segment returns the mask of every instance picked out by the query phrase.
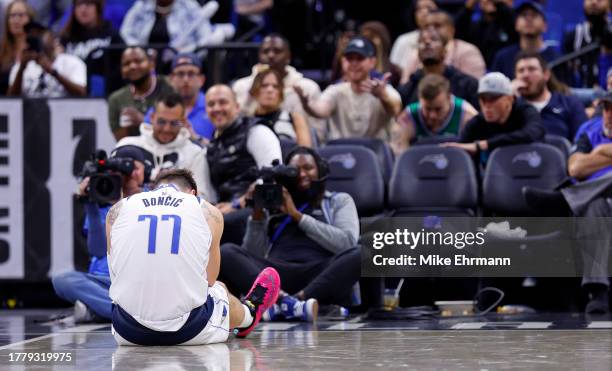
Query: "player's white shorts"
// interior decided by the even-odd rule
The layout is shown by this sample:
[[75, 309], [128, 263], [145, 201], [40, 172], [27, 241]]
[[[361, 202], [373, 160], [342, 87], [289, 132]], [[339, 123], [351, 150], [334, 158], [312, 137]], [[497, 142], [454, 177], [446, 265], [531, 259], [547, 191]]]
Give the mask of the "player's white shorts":
[[[141, 325], [118, 306], [113, 307], [113, 324], [111, 329], [116, 341], [120, 345], [198, 345], [218, 343], [226, 341], [229, 335], [229, 303], [227, 290], [217, 281], [208, 291], [207, 304], [194, 310], [183, 327], [175, 332], [162, 332], [149, 329]], [[215, 303], [211, 313], [205, 307], [211, 307], [210, 302]], [[203, 321], [207, 321], [206, 325], [195, 333], [193, 329], [200, 329]]]

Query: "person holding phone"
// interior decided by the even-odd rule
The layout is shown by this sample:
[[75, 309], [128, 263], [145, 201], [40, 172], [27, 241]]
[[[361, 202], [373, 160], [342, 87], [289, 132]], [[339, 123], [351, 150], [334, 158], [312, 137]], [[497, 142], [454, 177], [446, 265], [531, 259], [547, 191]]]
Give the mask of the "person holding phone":
[[21, 55], [20, 61], [12, 67], [9, 78], [9, 84], [8, 95], [36, 98], [54, 98], [72, 96], [87, 96], [87, 69], [85, 63], [77, 57], [63, 53], [57, 36], [41, 24], [34, 22], [30, 22], [24, 26], [27, 36], [26, 40], [27, 48]]

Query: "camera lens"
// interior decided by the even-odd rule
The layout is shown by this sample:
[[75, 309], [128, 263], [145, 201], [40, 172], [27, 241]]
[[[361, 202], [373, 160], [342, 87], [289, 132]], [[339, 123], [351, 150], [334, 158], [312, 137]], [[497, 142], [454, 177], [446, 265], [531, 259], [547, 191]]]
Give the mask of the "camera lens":
[[96, 185], [95, 189], [97, 193], [103, 196], [107, 196], [111, 194], [113, 191], [115, 187], [113, 182], [111, 178], [102, 177], [104, 178], [100, 178]]

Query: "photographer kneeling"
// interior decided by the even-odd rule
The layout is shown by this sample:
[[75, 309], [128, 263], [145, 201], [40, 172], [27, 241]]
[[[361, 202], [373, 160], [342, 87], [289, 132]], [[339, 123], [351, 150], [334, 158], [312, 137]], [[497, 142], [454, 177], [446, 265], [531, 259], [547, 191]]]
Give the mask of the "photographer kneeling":
[[275, 207], [269, 207], [276, 192], [267, 185], [251, 186], [245, 197], [254, 201], [252, 214], [248, 221], [246, 234], [241, 246], [229, 243], [221, 246], [221, 278], [236, 293], [246, 293], [251, 283], [263, 267], [270, 266], [275, 268], [279, 273], [283, 287], [277, 303], [268, 313], [271, 318], [298, 319], [309, 321], [317, 319], [318, 303], [346, 305], [350, 297], [352, 286], [358, 281], [360, 274], [360, 251], [357, 245], [359, 234], [359, 220], [355, 204], [351, 196], [345, 193], [333, 193], [325, 190], [325, 181], [328, 171], [328, 165], [313, 149], [298, 146], [287, 156], [285, 164], [297, 168], [293, 177], [286, 171], [277, 171], [276, 182], [285, 184], [277, 193], [280, 213], [274, 213]]
[[107, 261], [107, 245], [105, 231], [105, 225], [106, 215], [113, 204], [122, 198], [141, 192], [147, 171], [144, 164], [144, 158], [140, 149], [133, 146], [124, 146], [114, 151], [111, 158], [106, 159], [106, 154], [101, 151], [97, 152], [93, 159], [85, 164], [83, 174], [84, 178], [79, 186], [78, 195], [80, 199], [84, 200], [85, 216], [83, 232], [87, 237], [88, 252], [91, 258], [87, 273], [76, 271], [68, 272], [52, 277], [52, 281], [56, 294], [63, 299], [75, 304], [74, 315], [75, 322], [87, 322], [97, 320], [105, 320], [110, 321], [112, 309], [111, 300], [109, 296], [110, 279]]

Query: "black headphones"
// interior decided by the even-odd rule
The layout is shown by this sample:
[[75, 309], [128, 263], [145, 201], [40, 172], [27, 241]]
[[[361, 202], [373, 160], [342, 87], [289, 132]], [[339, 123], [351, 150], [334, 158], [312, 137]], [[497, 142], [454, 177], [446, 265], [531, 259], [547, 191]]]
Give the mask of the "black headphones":
[[324, 181], [328, 178], [330, 170], [329, 163], [315, 150], [311, 148], [301, 146], [297, 146], [289, 152], [285, 158], [285, 164], [288, 164], [291, 159], [295, 156], [299, 154], [306, 154], [310, 155], [314, 158], [317, 165], [318, 170], [319, 174], [319, 181]]

